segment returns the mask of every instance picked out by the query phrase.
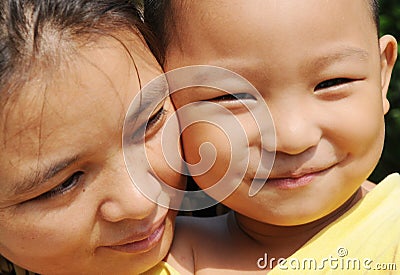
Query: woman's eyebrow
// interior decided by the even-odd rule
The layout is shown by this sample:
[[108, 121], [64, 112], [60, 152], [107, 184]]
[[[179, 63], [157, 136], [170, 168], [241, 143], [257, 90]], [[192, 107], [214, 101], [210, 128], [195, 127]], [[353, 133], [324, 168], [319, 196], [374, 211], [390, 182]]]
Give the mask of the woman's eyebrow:
[[79, 159], [79, 155], [74, 155], [74, 156], [64, 159], [57, 161], [51, 162], [48, 167], [40, 168], [40, 170], [36, 170], [23, 178], [23, 180], [12, 185], [13, 187], [12, 192], [12, 196], [19, 196], [25, 194], [31, 193], [39, 186], [54, 177], [65, 169], [72, 165]]

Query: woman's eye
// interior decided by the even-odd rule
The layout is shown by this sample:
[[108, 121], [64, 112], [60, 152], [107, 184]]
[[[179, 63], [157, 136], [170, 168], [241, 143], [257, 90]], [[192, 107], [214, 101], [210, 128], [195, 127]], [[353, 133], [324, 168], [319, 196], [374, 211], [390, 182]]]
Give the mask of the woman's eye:
[[151, 136], [151, 135], [154, 131], [158, 129], [156, 126], [163, 120], [167, 112], [167, 110], [162, 107], [154, 114], [150, 117], [148, 121], [144, 122], [139, 128], [135, 129], [131, 135], [129, 136], [130, 142], [136, 143], [142, 141], [143, 141], [144, 137], [147, 136]]
[[334, 78], [336, 79], [332, 79], [324, 81], [320, 83], [316, 86], [314, 90], [316, 91], [329, 88], [332, 87], [337, 86], [348, 83], [354, 80], [346, 78]]
[[84, 173], [81, 171], [75, 173], [70, 177], [62, 183], [54, 188], [45, 193], [44, 193], [33, 199], [36, 200], [41, 200], [50, 198], [55, 196], [60, 195], [70, 190], [76, 186], [78, 184], [81, 177]]
[[209, 101], [219, 102], [224, 101], [228, 101], [243, 100], [252, 99], [250, 100], [255, 100], [255, 98], [253, 95], [246, 93], [237, 93], [235, 94], [227, 94], [217, 97], [210, 99]]
[[156, 125], [159, 121], [161, 121], [166, 113], [166, 111], [163, 107], [152, 116], [148, 121], [146, 125], [146, 132]]

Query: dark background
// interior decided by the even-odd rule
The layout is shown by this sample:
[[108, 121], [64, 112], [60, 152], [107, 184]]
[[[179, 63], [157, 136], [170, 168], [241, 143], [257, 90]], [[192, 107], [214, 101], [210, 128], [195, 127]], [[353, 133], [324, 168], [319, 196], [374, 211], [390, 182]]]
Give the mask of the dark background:
[[[380, 162], [369, 179], [377, 184], [380, 181], [386, 176], [394, 172], [400, 172], [400, 57], [399, 57], [394, 71], [389, 89], [388, 95], [391, 106], [390, 110], [386, 116], [386, 138], [383, 153]], [[380, 0], [380, 6], [381, 34], [391, 34], [400, 42], [400, 0]], [[400, 56], [400, 49], [399, 51], [398, 50]]]

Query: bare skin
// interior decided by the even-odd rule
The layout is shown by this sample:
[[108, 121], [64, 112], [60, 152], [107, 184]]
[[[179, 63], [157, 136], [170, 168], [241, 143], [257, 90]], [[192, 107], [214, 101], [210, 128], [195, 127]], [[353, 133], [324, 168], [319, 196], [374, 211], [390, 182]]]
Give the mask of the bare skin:
[[[387, 36], [378, 39], [367, 1], [324, 1], [312, 0], [300, 3], [292, 0], [274, 1], [237, 1], [186, 1], [184, 8], [176, 4], [179, 39], [174, 39], [167, 47], [165, 71], [189, 65], [205, 64], [223, 67], [240, 74], [254, 85], [267, 103], [275, 124], [276, 142], [276, 159], [270, 175], [261, 191], [254, 197], [248, 197], [249, 186], [254, 177], [262, 151], [271, 151], [272, 145], [265, 144], [261, 146], [250, 115], [233, 100], [220, 99], [221, 92], [212, 90], [202, 93], [183, 91], [171, 95], [177, 108], [193, 102], [214, 101], [228, 109], [235, 107], [237, 118], [242, 124], [249, 138], [250, 166], [241, 184], [223, 203], [233, 210], [233, 214], [203, 220], [184, 218], [178, 222], [177, 237], [168, 261], [184, 274], [221, 274], [266, 273], [257, 268], [256, 262], [266, 251], [271, 258], [289, 257], [316, 234], [346, 212], [375, 186], [366, 180], [378, 162], [384, 142], [384, 116], [390, 107], [386, 95], [397, 51], [397, 43], [393, 37]], [[229, 162], [230, 151], [223, 135], [212, 125], [197, 123], [184, 131], [182, 138], [186, 160], [192, 164], [198, 162], [198, 147], [206, 141], [215, 144], [218, 155], [214, 166], [205, 174], [194, 178], [198, 185], [205, 188], [217, 182]], [[247, 91], [229, 91], [233, 93], [244, 93]]]

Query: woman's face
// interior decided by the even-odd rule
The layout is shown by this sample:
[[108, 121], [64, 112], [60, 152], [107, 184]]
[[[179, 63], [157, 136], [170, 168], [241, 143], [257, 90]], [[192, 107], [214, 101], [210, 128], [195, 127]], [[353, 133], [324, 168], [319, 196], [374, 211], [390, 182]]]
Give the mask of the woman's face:
[[[125, 37], [125, 45], [133, 51], [129, 54], [119, 41], [109, 38], [103, 38], [78, 50], [79, 57], [70, 59], [64, 65], [62, 70], [47, 72], [31, 80], [20, 91], [9, 98], [2, 114], [0, 141], [0, 254], [27, 269], [43, 274], [94, 274], [98, 273], [113, 274], [135, 274], [146, 270], [164, 258], [172, 240], [175, 213], [146, 199], [132, 182], [126, 169], [122, 149], [122, 126], [129, 105], [140, 89], [138, 74], [142, 86], [163, 72], [156, 61], [138, 37]], [[156, 176], [174, 187], [182, 187], [182, 177], [171, 170], [161, 156], [161, 128], [174, 109], [168, 98], [152, 113], [157, 113], [161, 107], [167, 110], [153, 117], [146, 130], [146, 153]], [[170, 140], [178, 140], [178, 129], [175, 136], [165, 137]], [[139, 129], [142, 125], [133, 125], [132, 130]]]

